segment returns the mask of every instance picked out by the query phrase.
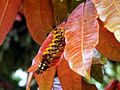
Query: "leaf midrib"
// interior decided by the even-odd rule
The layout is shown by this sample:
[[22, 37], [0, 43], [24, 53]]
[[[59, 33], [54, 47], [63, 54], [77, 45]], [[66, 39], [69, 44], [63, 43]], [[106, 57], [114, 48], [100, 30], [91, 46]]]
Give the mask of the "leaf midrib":
[[4, 8], [0, 22], [0, 28], [2, 25], [2, 23], [6, 12], [9, 4], [10, 0], [7, 0], [7, 1]]

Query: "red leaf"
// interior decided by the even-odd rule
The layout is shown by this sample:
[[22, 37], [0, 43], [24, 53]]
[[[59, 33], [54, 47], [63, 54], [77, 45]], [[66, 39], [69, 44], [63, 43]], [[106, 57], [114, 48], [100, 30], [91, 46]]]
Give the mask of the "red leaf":
[[120, 82], [118, 82], [117, 85], [117, 89], [120, 90]]
[[82, 81], [81, 83], [82, 77], [78, 75], [70, 69], [67, 61], [63, 58], [61, 61], [61, 62], [58, 67], [57, 71], [59, 80], [60, 80], [61, 85], [63, 89], [64, 90], [82, 90], [82, 87], [81, 89], [82, 86], [81, 85]]
[[[116, 80], [112, 80], [112, 81], [108, 83], [109, 84], [105, 86], [105, 90], [116, 90], [117, 89], [117, 85], [118, 81]], [[118, 90], [119, 90], [119, 89], [118, 88]]]
[[38, 53], [33, 60], [32, 66], [29, 68], [28, 72], [34, 72], [37, 68], [39, 64], [41, 61], [41, 56], [43, 52], [44, 52], [47, 47], [49, 47], [50, 42], [51, 43], [53, 36], [53, 32], [51, 32], [42, 44], [38, 52]]
[[[45, 71], [41, 74], [37, 75], [39, 74], [35, 74], [37, 73], [33, 71], [36, 71], [37, 70], [39, 63], [40, 65], [41, 60], [43, 60], [41, 57], [44, 51], [46, 51], [46, 48], [51, 47], [49, 46], [51, 42], [52, 44], [53, 36], [54, 36], [53, 32], [51, 32], [43, 43], [38, 53], [34, 59], [33, 58], [33, 63], [29, 70], [27, 71], [32, 72], [33, 72], [33, 75], [34, 75], [37, 82], [39, 86], [40, 90], [50, 90], [52, 87], [54, 77], [56, 70], [56, 66], [50, 67]], [[59, 64], [58, 63], [60, 60], [60, 58], [57, 58], [56, 62], [57, 61], [55, 64]], [[27, 85], [29, 85], [27, 86], [28, 90], [29, 90], [29, 86], [30, 81], [29, 80]]]
[[[41, 61], [41, 59], [40, 59], [42, 54], [49, 45], [51, 43], [53, 36], [53, 32], [51, 32], [41, 46], [38, 53], [34, 59], [33, 58], [33, 63], [31, 67], [30, 67], [28, 71], [32, 73], [33, 73], [34, 76], [36, 80], [40, 90], [51, 90], [54, 78], [54, 77], [56, 70], [56, 66], [54, 66], [47, 69], [49, 70], [47, 70], [43, 73], [38, 75], [35, 73], [34, 72], [38, 67], [38, 66]], [[29, 90], [29, 87], [31, 80], [29, 80], [31, 78], [30, 76], [27, 86], [27, 90]]]
[[89, 78], [91, 63], [92, 65], [93, 50], [97, 44], [98, 40], [98, 23], [96, 19], [97, 18], [97, 14], [96, 10], [94, 6], [90, 0], [86, 0], [88, 1], [85, 3], [80, 4], [72, 13], [68, 18], [66, 23], [63, 23], [60, 27], [65, 29], [66, 30], [65, 33], [66, 47], [65, 45], [64, 56], [66, 60], [68, 60], [70, 68], [77, 73], [87, 78]]
[[100, 53], [101, 53], [110, 60], [116, 61], [120, 61], [120, 44], [115, 38], [113, 34], [114, 33], [109, 32], [104, 26], [103, 22], [98, 19], [98, 21], [100, 26], [99, 35], [100, 33], [99, 37], [100, 35], [99, 40], [99, 42], [97, 46], [96, 47]]
[[74, 72], [70, 69], [68, 64], [66, 60], [63, 58], [61, 61], [60, 65], [58, 67], [57, 71], [59, 80], [60, 80], [61, 85], [63, 89], [64, 90], [87, 90], [89, 87], [89, 90], [97, 90], [97, 87], [96, 89], [95, 85], [90, 84], [86, 83], [83, 79], [82, 81], [82, 77], [76, 73]]
[[95, 85], [86, 83], [83, 79], [82, 82], [82, 90], [89, 90], [87, 89], [92, 90], [98, 90]]
[[39, 87], [39, 90], [52, 90], [53, 82], [54, 82], [54, 78], [56, 70], [56, 66], [54, 66], [50, 68], [42, 74], [40, 75], [34, 74], [34, 76], [36, 80]]
[[28, 27], [31, 34], [34, 40], [40, 45], [46, 37], [47, 36], [47, 32], [48, 33], [52, 30], [53, 20], [53, 15], [54, 17], [53, 13], [52, 0], [24, 0], [24, 3], [23, 8], [24, 12], [27, 22]]
[[22, 1], [23, 0], [0, 0], [0, 46], [4, 40], [6, 36], [10, 30], [14, 21], [16, 18], [17, 13], [19, 9], [20, 5]]

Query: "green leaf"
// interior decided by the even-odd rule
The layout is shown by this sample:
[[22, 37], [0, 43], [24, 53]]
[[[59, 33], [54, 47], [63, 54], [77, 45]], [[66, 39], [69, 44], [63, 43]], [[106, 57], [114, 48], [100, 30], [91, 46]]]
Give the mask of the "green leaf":
[[119, 80], [120, 82], [120, 64], [119, 62], [116, 68], [116, 72], [117, 74], [116, 73], [117, 80]]
[[103, 83], [103, 78], [102, 69], [102, 65], [100, 64], [94, 64], [93, 66], [92, 64], [91, 71], [91, 77], [95, 79], [97, 81]]
[[100, 59], [101, 57], [100, 62], [102, 64], [106, 64], [107, 62], [107, 58], [102, 55], [101, 55]]

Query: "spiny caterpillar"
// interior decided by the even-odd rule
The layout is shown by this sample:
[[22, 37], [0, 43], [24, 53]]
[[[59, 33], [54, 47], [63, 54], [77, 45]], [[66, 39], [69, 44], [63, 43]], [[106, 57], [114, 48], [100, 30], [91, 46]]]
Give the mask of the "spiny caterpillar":
[[38, 67], [36, 71], [37, 74], [40, 74], [44, 72], [42, 71], [46, 71], [48, 67], [49, 68], [51, 65], [52, 64], [53, 64], [57, 58], [60, 58], [60, 56], [63, 50], [64, 50], [65, 42], [64, 34], [64, 30], [63, 30], [59, 28], [55, 28], [53, 32], [53, 38], [51, 43], [50, 43], [48, 48], [45, 48], [47, 49], [43, 52], [42, 56], [42, 60]]

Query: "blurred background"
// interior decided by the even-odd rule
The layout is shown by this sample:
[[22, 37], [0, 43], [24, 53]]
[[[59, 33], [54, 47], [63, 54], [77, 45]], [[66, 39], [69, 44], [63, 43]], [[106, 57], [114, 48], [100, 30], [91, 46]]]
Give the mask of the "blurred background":
[[[28, 31], [26, 24], [25, 18], [20, 14], [17, 15], [19, 15], [14, 23], [10, 33], [7, 36], [5, 41], [1, 47], [0, 45], [0, 90], [25, 90], [25, 86], [27, 79], [27, 69], [31, 66], [32, 60], [35, 56], [36, 55], [39, 48], [39, 47], [32, 39]], [[103, 65], [102, 66], [103, 82], [100, 82], [95, 80], [91, 80], [90, 83], [95, 83], [98, 89], [99, 90], [104, 90], [104, 88], [107, 84], [113, 80], [120, 80], [120, 63], [107, 60], [105, 64]], [[67, 2], [68, 10], [65, 11], [65, 14], [67, 11], [67, 13], [71, 11], [75, 7], [84, 0], [73, 0], [73, 1], [70, 7], [69, 3], [70, 4], [71, 3]], [[54, 90], [61, 90], [61, 87], [58, 78], [56, 77], [54, 81]], [[35, 90], [36, 86], [37, 88], [35, 80], [34, 82], [33, 80], [31, 90]], [[63, 21], [65, 16], [61, 12], [61, 17], [57, 18], [61, 20], [59, 21]], [[65, 0], [67, 1], [69, 0]], [[59, 13], [58, 11], [57, 13]], [[58, 7], [59, 9], [59, 6]], [[56, 15], [57, 17], [57, 14]]]
[[21, 15], [19, 13], [18, 20], [15, 21], [12, 29], [11, 30], [11, 31], [6, 38], [6, 39], [2, 46], [0, 46], [0, 90], [24, 90], [25, 88], [25, 84], [27, 79], [27, 75], [26, 70], [27, 72], [28, 67], [30, 67], [32, 60], [37, 52], [39, 48], [39, 47], [32, 39], [29, 34], [27, 29], [26, 24], [25, 18]]

